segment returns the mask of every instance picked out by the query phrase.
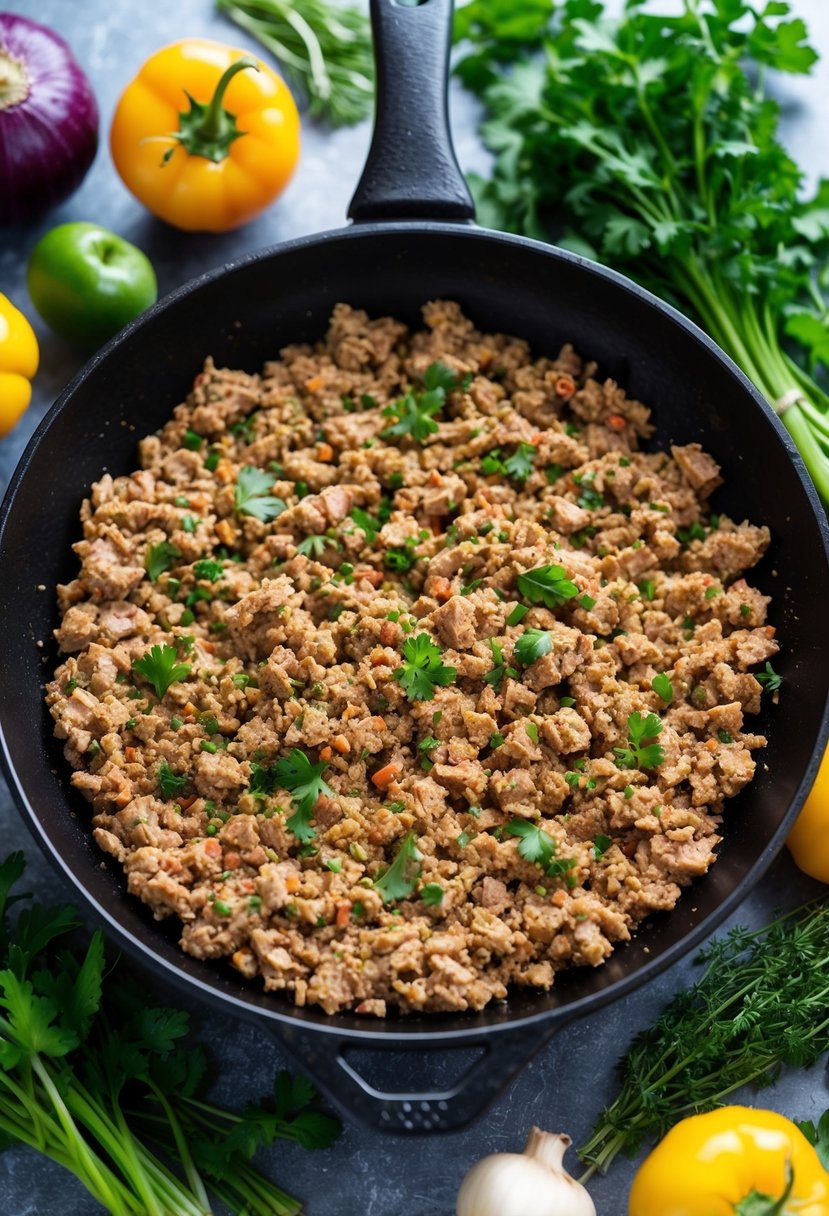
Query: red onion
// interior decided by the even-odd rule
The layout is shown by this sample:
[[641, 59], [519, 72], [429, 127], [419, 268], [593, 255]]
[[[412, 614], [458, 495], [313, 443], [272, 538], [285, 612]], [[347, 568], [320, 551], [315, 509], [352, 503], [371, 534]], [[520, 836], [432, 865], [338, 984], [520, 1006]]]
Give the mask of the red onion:
[[45, 27], [17, 14], [0, 13], [0, 224], [32, 221], [73, 192], [80, 184], [94, 159], [98, 140], [98, 108], [90, 84], [64, 40]]

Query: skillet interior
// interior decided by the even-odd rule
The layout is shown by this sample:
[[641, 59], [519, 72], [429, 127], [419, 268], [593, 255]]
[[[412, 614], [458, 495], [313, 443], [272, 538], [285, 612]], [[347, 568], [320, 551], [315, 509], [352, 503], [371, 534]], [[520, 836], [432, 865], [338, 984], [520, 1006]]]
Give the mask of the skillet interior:
[[[389, 1041], [457, 1041], [484, 1029], [540, 1019], [550, 1024], [612, 999], [698, 942], [745, 895], [775, 854], [816, 772], [815, 748], [825, 739], [829, 652], [823, 641], [829, 591], [825, 519], [783, 429], [732, 365], [690, 324], [618, 275], [546, 246], [458, 225], [397, 223], [347, 229], [283, 246], [206, 277], [163, 301], [94, 359], [49, 413], [23, 457], [6, 500], [0, 532], [0, 628], [3, 641], [0, 708], [6, 766], [16, 795], [45, 849], [122, 942], [177, 979], [274, 1022], [359, 1038], [376, 1038], [381, 1030]], [[341, 301], [418, 324], [421, 303], [434, 297], [456, 298], [479, 327], [526, 336], [536, 351], [555, 353], [566, 340], [655, 409], [655, 446], [699, 441], [721, 461], [727, 484], [715, 496], [715, 509], [771, 527], [772, 544], [755, 580], [774, 600], [772, 617], [784, 646], [777, 667], [787, 680], [779, 708], [767, 707], [759, 728], [767, 727], [770, 741], [751, 787], [729, 807], [727, 837], [717, 864], [671, 914], [656, 918], [599, 970], [563, 975], [551, 994], [518, 993], [504, 1006], [470, 1018], [446, 1015], [380, 1023], [298, 1009], [245, 984], [225, 969], [181, 954], [174, 924], [156, 925], [138, 901], [126, 898], [119, 868], [105, 863], [87, 834], [88, 803], [69, 790], [67, 770], [42, 701], [42, 683], [54, 666], [55, 584], [73, 577], [78, 566], [69, 546], [79, 537], [78, 508], [90, 483], [106, 469], [116, 475], [136, 468], [136, 439], [160, 426], [184, 395], [208, 352], [221, 364], [255, 370], [286, 343], [321, 337], [334, 302]]]

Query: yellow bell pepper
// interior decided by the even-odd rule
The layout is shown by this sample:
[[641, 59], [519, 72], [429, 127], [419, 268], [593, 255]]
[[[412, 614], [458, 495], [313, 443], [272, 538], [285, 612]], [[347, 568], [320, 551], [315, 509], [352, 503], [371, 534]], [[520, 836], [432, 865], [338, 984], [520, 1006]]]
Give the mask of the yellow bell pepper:
[[292, 96], [284, 81], [262, 61], [241, 50], [208, 40], [189, 38], [163, 48], [150, 57], [121, 96], [112, 121], [110, 143], [114, 164], [125, 185], [153, 214], [182, 230], [221, 232], [250, 221], [281, 193], [294, 171], [299, 154], [299, 115]]
[[[647, 1158], [638, 1171], [629, 1196], [629, 1216], [734, 1216], [743, 1200], [755, 1195], [755, 1206], [744, 1209], [759, 1213], [766, 1210], [776, 1216], [829, 1216], [829, 1178], [816, 1152], [793, 1122], [772, 1111], [732, 1106], [684, 1119], [671, 1130]], [[770, 1200], [766, 1209], [756, 1201], [762, 1196]], [[786, 1194], [783, 1206], [774, 1206]]]
[[6, 296], [0, 293], [0, 437], [7, 435], [14, 427], [30, 403], [32, 392], [30, 381], [36, 374], [39, 362], [39, 348], [33, 329], [25, 317]]
[[829, 883], [829, 748], [824, 755], [813, 787], [787, 840], [787, 844], [796, 863], [801, 870], [822, 882]]

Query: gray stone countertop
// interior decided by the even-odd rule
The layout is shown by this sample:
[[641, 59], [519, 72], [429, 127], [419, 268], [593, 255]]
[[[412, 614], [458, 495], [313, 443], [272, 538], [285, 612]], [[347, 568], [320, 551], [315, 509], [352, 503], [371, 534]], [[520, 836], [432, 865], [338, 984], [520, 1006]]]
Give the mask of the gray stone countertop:
[[[179, 0], [172, 5], [123, 0], [19, 0], [14, 9], [63, 33], [91, 78], [101, 107], [103, 140], [95, 164], [79, 191], [38, 225], [0, 234], [0, 288], [35, 322], [43, 356], [32, 406], [14, 433], [0, 444], [0, 487], [4, 486], [37, 422], [82, 363], [77, 354], [38, 323], [25, 291], [25, 264], [39, 235], [59, 222], [91, 219], [115, 230], [147, 251], [157, 269], [160, 294], [241, 254], [303, 234], [340, 226], [370, 139], [368, 125], [333, 132], [305, 123], [301, 167], [281, 200], [258, 220], [238, 231], [219, 236], [182, 234], [153, 220], [123, 187], [112, 166], [104, 137], [120, 89], [153, 50], [184, 35], [202, 35], [245, 46], [249, 40], [212, 10], [210, 0]], [[600, 1108], [614, 1095], [614, 1065], [625, 1045], [693, 975], [694, 965], [688, 958], [622, 1001], [566, 1027], [535, 1058], [485, 1114], [467, 1130], [426, 1139], [385, 1136], [349, 1124], [334, 1149], [313, 1154], [285, 1144], [261, 1155], [264, 1169], [303, 1200], [311, 1216], [451, 1216], [458, 1184], [472, 1162], [489, 1151], [519, 1151], [531, 1124], [569, 1131], [577, 1144], [585, 1138]], [[210, 1050], [214, 1098], [236, 1107], [269, 1091], [276, 1069], [287, 1064], [278, 1045], [252, 1027], [191, 1004], [201, 1037]], [[94, 1216], [100, 1209], [70, 1175], [27, 1149], [13, 1149], [0, 1156], [0, 1211], [6, 1216]], [[829, 173], [829, 64], [822, 62], [811, 77], [779, 82], [787, 144], [811, 177]], [[745, 902], [733, 922], [761, 924], [779, 907], [792, 907], [822, 889], [799, 873], [784, 853]], [[808, 1072], [789, 1072], [762, 1094], [762, 1102], [793, 1117], [817, 1117], [829, 1104], [825, 1070], [823, 1064]], [[3, 852], [24, 847], [29, 861], [29, 886], [55, 900], [70, 897], [34, 845], [0, 781], [0, 818], [4, 839]], [[451, 105], [458, 157], [464, 170], [485, 168], [487, 159], [475, 133], [475, 104], [453, 87]], [[622, 1216], [635, 1163], [619, 1161], [607, 1177], [594, 1180], [590, 1187], [600, 1216]], [[824, 0], [796, 0], [795, 9], [810, 25], [813, 43], [829, 54], [829, 7]], [[181, 1003], [180, 996], [147, 977], [157, 988], [157, 999]], [[452, 1066], [448, 1054], [435, 1062], [435, 1081]]]

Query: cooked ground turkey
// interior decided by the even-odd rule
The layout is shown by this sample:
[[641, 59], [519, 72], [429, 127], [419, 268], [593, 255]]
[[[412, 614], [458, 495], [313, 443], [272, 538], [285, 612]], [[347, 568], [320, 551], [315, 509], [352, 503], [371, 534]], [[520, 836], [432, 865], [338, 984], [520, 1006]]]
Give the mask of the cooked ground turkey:
[[[228, 959], [242, 974], [331, 1013], [479, 1009], [516, 984], [548, 989], [563, 966], [599, 966], [652, 910], [673, 908], [681, 889], [713, 864], [725, 802], [751, 781], [762, 737], [745, 728], [744, 716], [759, 712], [761, 687], [750, 671], [777, 651], [765, 596], [742, 577], [768, 546], [768, 530], [708, 513], [707, 498], [720, 482], [718, 465], [695, 444], [645, 454], [650, 412], [566, 346], [556, 358], [534, 357], [520, 338], [479, 333], [454, 302], [425, 305], [422, 331], [339, 305], [324, 342], [287, 348], [257, 376], [207, 365], [164, 429], [140, 442], [141, 469], [126, 477], [102, 477], [83, 506], [79, 577], [60, 589], [62, 662], [47, 697], [77, 787], [92, 802], [95, 841], [123, 864], [131, 891], [159, 917], [180, 917], [183, 949], [198, 958]], [[156, 645], [177, 671], [162, 696], [136, 666]], [[560, 597], [521, 593], [518, 575], [546, 566]], [[407, 679], [414, 639], [434, 674], [417, 700]], [[648, 713], [662, 720], [647, 739], [632, 738]]]

